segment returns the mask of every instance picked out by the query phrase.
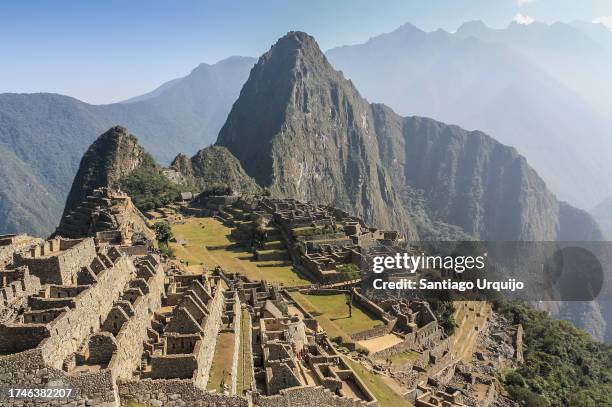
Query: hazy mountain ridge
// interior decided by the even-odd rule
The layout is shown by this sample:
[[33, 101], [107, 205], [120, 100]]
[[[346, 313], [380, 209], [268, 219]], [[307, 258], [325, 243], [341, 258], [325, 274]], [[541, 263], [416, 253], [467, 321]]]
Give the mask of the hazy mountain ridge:
[[601, 227], [607, 239], [610, 240], [612, 237], [612, 198], [606, 198], [601, 202], [593, 207], [589, 212]]
[[52, 186], [40, 183], [40, 175], [33, 172], [31, 167], [19, 159], [8, 149], [0, 143], [0, 154], [3, 158], [0, 167], [0, 221], [4, 225], [2, 230], [15, 231], [34, 231], [42, 229], [48, 231], [53, 230], [57, 224], [57, 214], [61, 212], [63, 202], [62, 193]]
[[[523, 55], [540, 68], [560, 81], [587, 100], [601, 111], [609, 113], [610, 103], [605, 96], [612, 88], [612, 84], [604, 80], [612, 67], [612, 51], [607, 47], [601, 45], [601, 41], [594, 39], [593, 34], [600, 25], [596, 24], [588, 25], [575, 25], [558, 22], [547, 24], [538, 21], [528, 25], [523, 25], [513, 22], [505, 29], [493, 29], [478, 21], [464, 23], [455, 34], [459, 38], [473, 37], [488, 43], [498, 45], [504, 45]], [[591, 30], [586, 31], [586, 27], [590, 26]]]
[[573, 27], [581, 31], [601, 46], [608, 49], [612, 51], [612, 32], [607, 27], [600, 23], [596, 23], [588, 22], [578, 20], [568, 23]]
[[[99, 134], [118, 124], [127, 127], [140, 137], [142, 144], [158, 160], [168, 164], [179, 152], [196, 150], [214, 141], [253, 63], [249, 58], [236, 57], [225, 60], [213, 65], [202, 64], [189, 75], [157, 94], [136, 102], [105, 105], [90, 105], [70, 97], [54, 94], [0, 94], [0, 144], [4, 147], [0, 152], [3, 174], [16, 174], [28, 170], [27, 182], [5, 183], [0, 204], [0, 232], [27, 232], [39, 235], [50, 234], [61, 215], [63, 202], [76, 172], [82, 155]], [[21, 208], [29, 205], [25, 200], [37, 200], [46, 195], [44, 208], [31, 207], [28, 216]], [[43, 191], [32, 197], [32, 191]]]
[[[465, 24], [454, 34], [440, 30], [428, 33], [407, 24], [390, 33], [375, 37], [362, 44], [331, 49], [326, 53], [332, 64], [345, 73], [369, 100], [386, 103], [402, 115], [417, 115], [431, 117], [470, 129], [477, 129], [493, 135], [501, 142], [514, 146], [524, 155], [556, 194], [574, 204], [588, 208], [608, 195], [609, 186], [601, 175], [612, 175], [607, 157], [612, 150], [612, 144], [607, 138], [610, 121], [589, 97], [593, 92], [578, 92], [579, 83], [565, 83], [567, 76], [559, 69], [551, 71], [547, 64], [573, 65], [566, 61], [575, 56], [561, 51], [571, 47], [584, 48], [581, 55], [595, 54], [597, 62], [607, 58], [607, 51], [576, 29], [565, 25], [523, 27], [513, 23], [508, 29], [494, 30], [479, 22]], [[583, 62], [582, 73], [594, 63]], [[561, 35], [556, 46], [553, 41], [556, 35]], [[542, 47], [544, 57], [536, 58]], [[529, 50], [525, 44], [536, 43]], [[595, 180], [588, 183], [582, 182], [586, 178]], [[576, 41], [562, 40], [568, 36]]]

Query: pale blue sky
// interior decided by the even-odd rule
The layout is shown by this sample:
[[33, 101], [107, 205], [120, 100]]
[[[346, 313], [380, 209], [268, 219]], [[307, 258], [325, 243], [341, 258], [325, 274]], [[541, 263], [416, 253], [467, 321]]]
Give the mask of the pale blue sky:
[[407, 22], [429, 31], [440, 27], [453, 32], [462, 22], [478, 19], [493, 27], [506, 27], [518, 12], [544, 22], [583, 20], [590, 21], [599, 16], [612, 16], [612, 0], [385, 0], [231, 1], [154, 0], [4, 0], [0, 4], [0, 92], [55, 92], [73, 96], [90, 103], [106, 103], [125, 99], [151, 90], [163, 82], [186, 74], [201, 62], [213, 63], [231, 55], [259, 56], [279, 37], [291, 30], [303, 30], [314, 36], [324, 50], [336, 46], [362, 42], [373, 36], [390, 31]]

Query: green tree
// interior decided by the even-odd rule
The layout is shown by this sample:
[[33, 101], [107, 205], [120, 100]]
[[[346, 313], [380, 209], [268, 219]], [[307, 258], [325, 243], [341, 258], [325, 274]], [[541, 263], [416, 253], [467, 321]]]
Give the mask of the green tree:
[[172, 230], [168, 222], [165, 221], [161, 222], [157, 222], [154, 226], [156, 237], [159, 242], [167, 245], [169, 241], [173, 238]]
[[429, 300], [429, 304], [432, 311], [438, 320], [438, 322], [443, 329], [446, 334], [450, 336], [454, 333], [457, 325], [454, 317], [455, 309], [452, 301], [446, 300], [439, 300]]
[[179, 186], [172, 182], [155, 166], [146, 164], [134, 170], [128, 175], [120, 180], [121, 189], [130, 196], [135, 206], [141, 210], [146, 211], [167, 205], [175, 201], [180, 193]]

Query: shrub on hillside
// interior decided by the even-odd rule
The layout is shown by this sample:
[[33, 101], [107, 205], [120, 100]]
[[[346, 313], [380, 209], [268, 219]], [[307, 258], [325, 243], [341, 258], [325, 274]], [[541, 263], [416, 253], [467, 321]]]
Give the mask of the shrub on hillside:
[[538, 311], [527, 304], [519, 302], [497, 301], [494, 304], [496, 311], [506, 316], [514, 324], [522, 324], [525, 332], [524, 343], [525, 347], [524, 351], [525, 363], [506, 375], [504, 383], [512, 398], [526, 406], [535, 407], [546, 406], [591, 407], [612, 405], [612, 346], [594, 341], [589, 335], [567, 322], [551, 318], [546, 312]]
[[141, 166], [133, 171], [128, 175], [120, 180], [121, 189], [129, 195], [135, 205], [142, 211], [146, 211], [167, 205], [175, 201], [180, 193], [179, 186], [170, 181], [158, 168], [149, 166]]

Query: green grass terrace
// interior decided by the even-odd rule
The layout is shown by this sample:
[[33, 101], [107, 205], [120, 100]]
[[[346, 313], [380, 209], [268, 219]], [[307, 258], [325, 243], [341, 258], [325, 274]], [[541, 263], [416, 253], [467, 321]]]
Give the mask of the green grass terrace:
[[328, 334], [331, 339], [340, 336], [345, 343], [352, 342], [350, 335], [371, 329], [384, 323], [383, 321], [373, 317], [366, 312], [354, 303], [352, 309], [352, 316], [349, 316], [348, 296], [344, 294], [322, 295], [303, 294], [299, 292], [290, 293], [295, 301], [314, 316], [322, 327]]
[[[185, 261], [192, 270], [201, 270], [201, 264], [210, 269], [218, 265], [228, 272], [237, 272], [252, 280], [265, 280], [272, 283], [276, 283], [286, 286], [299, 286], [311, 283], [304, 278], [295, 270], [287, 256], [280, 255], [276, 257], [257, 260], [252, 253], [236, 245], [230, 238], [231, 228], [227, 227], [217, 219], [211, 218], [187, 218], [184, 223], [176, 223], [171, 226], [176, 242], [169, 243], [176, 257]], [[274, 248], [269, 250], [280, 251]]]

